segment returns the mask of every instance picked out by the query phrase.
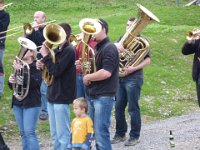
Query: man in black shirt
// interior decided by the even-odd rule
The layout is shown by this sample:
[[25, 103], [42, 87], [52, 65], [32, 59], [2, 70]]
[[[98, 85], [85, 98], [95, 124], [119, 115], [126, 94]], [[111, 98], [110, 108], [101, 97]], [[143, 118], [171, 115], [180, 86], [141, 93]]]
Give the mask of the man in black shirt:
[[8, 27], [10, 22], [10, 18], [9, 13], [8, 13], [4, 11], [6, 10], [2, 9], [1, 8], [3, 8], [4, 4], [4, 0], [0, 0], [0, 30], [1, 34], [0, 32], [0, 96], [2, 96], [4, 89], [4, 71], [3, 62], [4, 56], [5, 46], [6, 34], [5, 30], [6, 31]]
[[98, 70], [96, 72], [89, 74], [88, 74], [83, 77], [83, 81], [86, 86], [86, 93], [88, 97], [89, 107], [89, 114], [92, 119], [93, 118], [96, 143], [96, 147], [97, 149], [106, 150], [110, 150], [112, 149], [110, 139], [109, 129], [110, 123], [111, 113], [115, 97], [118, 82], [119, 64], [118, 52], [116, 46], [110, 42], [107, 36], [108, 30], [108, 24], [102, 18], [97, 21], [101, 24], [102, 28], [100, 32], [93, 36], [94, 40], [98, 43], [95, 47], [96, 70]]
[[194, 31], [193, 30], [192, 37], [187, 36], [187, 40], [184, 44], [182, 48], [182, 52], [185, 56], [186, 55], [194, 54], [193, 63], [192, 75], [193, 79], [196, 83], [196, 87], [198, 102], [200, 108], [200, 31], [199, 29]]

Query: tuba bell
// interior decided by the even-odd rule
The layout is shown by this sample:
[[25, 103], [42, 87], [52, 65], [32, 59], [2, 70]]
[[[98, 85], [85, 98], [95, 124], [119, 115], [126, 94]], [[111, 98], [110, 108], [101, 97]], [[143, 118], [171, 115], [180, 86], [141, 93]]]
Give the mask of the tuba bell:
[[[66, 39], [66, 34], [64, 30], [61, 26], [51, 23], [52, 24], [49, 24], [45, 27], [43, 31], [43, 35], [45, 39], [44, 45], [49, 49], [53, 62], [54, 63], [56, 63], [55, 56], [55, 54], [52, 48], [52, 47], [55, 43], [57, 45], [63, 43]], [[45, 65], [42, 72], [42, 77], [44, 81], [45, 81], [48, 86], [52, 84], [53, 82], [53, 75], [50, 74], [47, 69]]]
[[[82, 57], [81, 64], [82, 74], [85, 75], [90, 73], [92, 69], [95, 73], [96, 70], [95, 61], [94, 51], [88, 44], [92, 36], [92, 35], [96, 34], [100, 32], [102, 27], [101, 26], [101, 25], [97, 20], [89, 18], [84, 18], [79, 22], [79, 26], [83, 34], [82, 43]], [[92, 55], [92, 57], [90, 60], [90, 55]], [[93, 63], [90, 62], [93, 61]]]
[[17, 100], [22, 101], [27, 95], [29, 90], [30, 78], [30, 70], [29, 66], [23, 59], [24, 56], [28, 49], [29, 50], [33, 50], [37, 52], [37, 47], [34, 42], [24, 37], [19, 37], [18, 40], [21, 46], [20, 50], [17, 56], [16, 55], [16, 60], [21, 64], [22, 68], [18, 70], [14, 70], [14, 74], [16, 81], [16, 82], [12, 84], [13, 92], [13, 94]]
[[153, 21], [160, 22], [158, 18], [151, 12], [143, 6], [139, 4], [136, 5], [140, 8], [139, 9], [138, 16], [134, 22], [127, 31], [119, 42], [125, 49], [125, 51], [119, 54], [119, 60], [120, 58], [119, 67], [120, 65], [119, 72], [119, 76], [122, 77], [126, 76], [126, 72], [122, 69], [125, 67], [130, 66], [137, 66], [144, 58], [149, 51], [149, 44], [147, 40], [141, 37], [137, 37], [137, 36], [147, 25]]

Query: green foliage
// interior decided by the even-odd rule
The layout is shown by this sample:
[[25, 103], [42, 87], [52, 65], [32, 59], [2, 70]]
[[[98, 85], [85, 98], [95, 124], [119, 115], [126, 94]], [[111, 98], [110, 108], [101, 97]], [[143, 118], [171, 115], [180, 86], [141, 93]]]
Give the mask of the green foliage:
[[[146, 0], [141, 1], [137, 0], [81, 0], [83, 1], [75, 0], [42, 0], [11, 0], [6, 2], [13, 2], [13, 6], [7, 9], [11, 17], [10, 29], [17, 26], [23, 26], [23, 23], [32, 22], [34, 11], [41, 10], [46, 12], [47, 20], [52, 20], [56, 19], [57, 23], [64, 22], [68, 22], [71, 24], [74, 34], [80, 33], [80, 30], [78, 24], [81, 19], [86, 17], [93, 18], [103, 18], [109, 23], [109, 38], [114, 42], [120, 35], [124, 34], [126, 22], [129, 17], [137, 15], [138, 9], [135, 3], [140, 3], [151, 11], [160, 19], [160, 23], [153, 23], [147, 26], [141, 33], [143, 36], [147, 37], [150, 43], [152, 65], [144, 69], [145, 74], [144, 77], [145, 78], [140, 101], [143, 118], [160, 119], [183, 114], [193, 111], [198, 108], [196, 98], [195, 85], [191, 78], [192, 56], [182, 56], [181, 49], [185, 40], [186, 33], [194, 28], [199, 28], [199, 21], [200, 15], [198, 6], [184, 7], [188, 0], [182, 0], [180, 6], [177, 6], [177, 0], [156, 0], [152, 1]], [[12, 63], [19, 50], [19, 45], [17, 42], [17, 38], [22, 35], [22, 32], [15, 36], [7, 38], [6, 49], [4, 63], [6, 74], [5, 91], [3, 96], [0, 101], [0, 126], [3, 125], [10, 126], [10, 121], [14, 121], [14, 117], [10, 108], [11, 104], [11, 92], [7, 85], [7, 81], [9, 76], [12, 71]], [[38, 130], [42, 132], [48, 131], [48, 122], [39, 122], [39, 126]], [[19, 29], [22, 31], [22, 27]]]

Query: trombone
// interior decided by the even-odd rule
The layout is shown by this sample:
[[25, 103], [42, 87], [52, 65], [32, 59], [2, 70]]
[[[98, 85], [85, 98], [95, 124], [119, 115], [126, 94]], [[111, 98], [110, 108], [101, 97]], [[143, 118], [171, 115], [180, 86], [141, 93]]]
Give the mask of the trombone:
[[8, 4], [7, 4], [2, 7], [0, 7], [0, 11], [5, 9], [5, 8], [9, 7], [14, 3], [10, 3]]
[[[33, 23], [26, 23], [22, 26], [18, 26], [5, 31], [0, 32], [0, 35], [8, 32], [22, 28], [24, 29], [21, 31], [17, 31], [14, 33], [1, 37], [0, 38], [1, 39], [9, 37], [22, 32], [23, 32], [24, 30], [25, 34], [30, 34], [34, 31], [33, 30], [36, 26], [34, 28]], [[57, 20], [53, 20], [51, 21], [39, 24], [38, 24], [37, 28], [39, 26], [46, 25], [50, 23], [52, 23], [56, 21]]]

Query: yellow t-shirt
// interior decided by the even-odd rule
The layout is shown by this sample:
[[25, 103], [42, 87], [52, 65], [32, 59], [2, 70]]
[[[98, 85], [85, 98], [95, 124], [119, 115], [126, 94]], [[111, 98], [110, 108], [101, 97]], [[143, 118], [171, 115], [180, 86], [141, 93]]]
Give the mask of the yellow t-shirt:
[[81, 118], [74, 118], [71, 124], [72, 141], [72, 144], [83, 144], [85, 141], [87, 137], [88, 132], [89, 133], [92, 134], [94, 133], [93, 124], [93, 123], [90, 117], [88, 116]]

